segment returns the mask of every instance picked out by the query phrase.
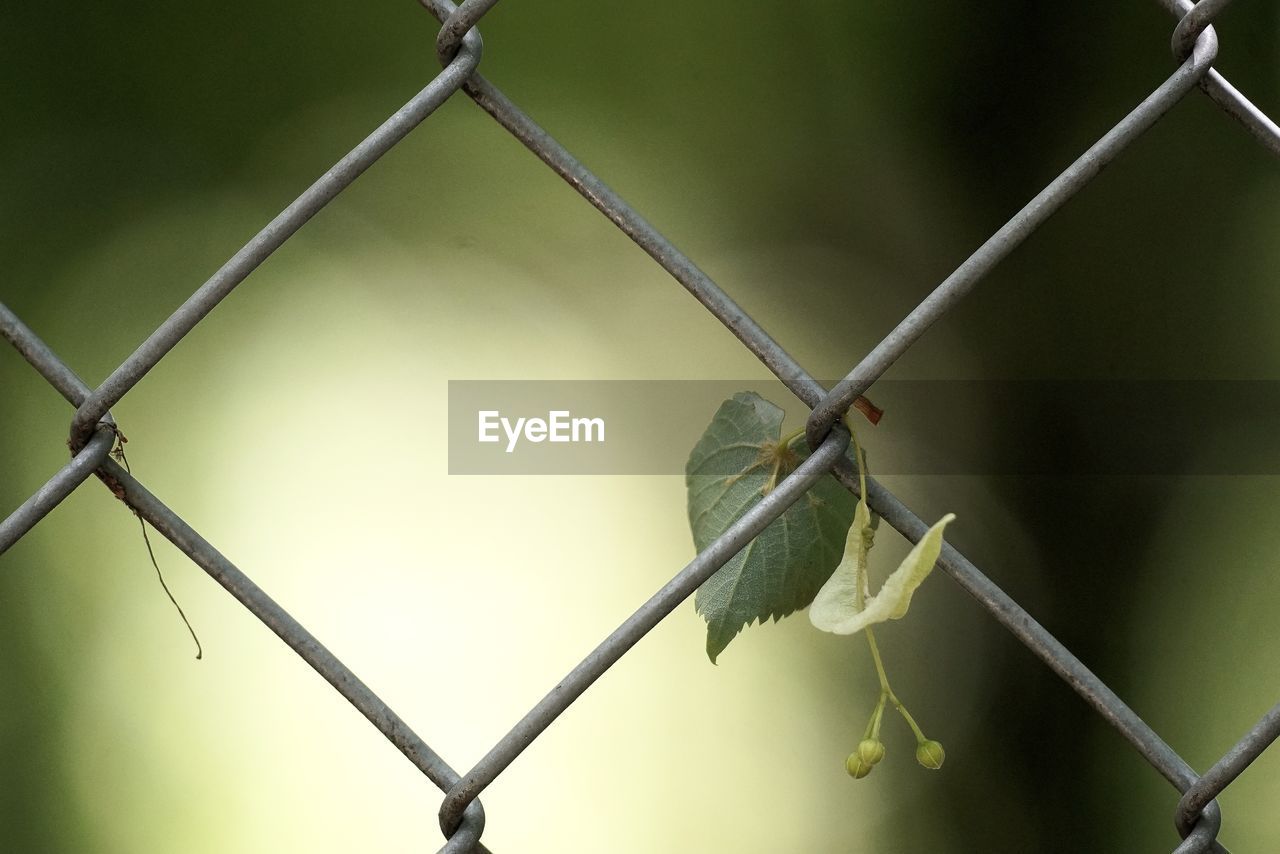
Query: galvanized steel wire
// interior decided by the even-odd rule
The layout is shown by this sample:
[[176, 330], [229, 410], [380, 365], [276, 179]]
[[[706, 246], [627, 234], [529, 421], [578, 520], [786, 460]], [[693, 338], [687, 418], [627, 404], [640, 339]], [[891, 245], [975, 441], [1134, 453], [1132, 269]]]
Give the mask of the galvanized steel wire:
[[[9, 309], [0, 303], [0, 334], [75, 408], [70, 427], [71, 460], [0, 524], [0, 553], [6, 551], [92, 474], [227, 590], [353, 705], [445, 795], [438, 816], [447, 852], [483, 851], [484, 812], [477, 797], [572, 703], [677, 606], [820, 479], [830, 473], [856, 494], [859, 484], [844, 455], [850, 437], [840, 422], [847, 411], [894, 362], [1015, 248], [1190, 91], [1199, 88], [1273, 154], [1280, 156], [1280, 128], [1213, 68], [1219, 45], [1211, 24], [1230, 0], [1157, 0], [1178, 19], [1170, 41], [1177, 69], [985, 242], [876, 345], [831, 390], [823, 387], [706, 273], [479, 72], [483, 42], [475, 27], [498, 0], [419, 0], [442, 23], [435, 45], [443, 70], [410, 101], [349, 152], [237, 252], [95, 389], [83, 382]], [[466, 773], [459, 775], [327, 648], [186, 522], [109, 457], [119, 431], [108, 410], [129, 393], [203, 318], [321, 209], [460, 89], [663, 267], [812, 410], [806, 426], [812, 454], [796, 471], [674, 576], [577, 665]], [[1226, 851], [1216, 839], [1223, 819], [1215, 798], [1280, 735], [1280, 703], [1207, 771], [1200, 775], [1089, 669], [952, 545], [945, 543], [938, 565], [1077, 693], [1183, 795], [1175, 808], [1175, 825], [1183, 839], [1177, 852]], [[872, 477], [867, 482], [867, 503], [891, 526], [915, 543], [929, 526]]]

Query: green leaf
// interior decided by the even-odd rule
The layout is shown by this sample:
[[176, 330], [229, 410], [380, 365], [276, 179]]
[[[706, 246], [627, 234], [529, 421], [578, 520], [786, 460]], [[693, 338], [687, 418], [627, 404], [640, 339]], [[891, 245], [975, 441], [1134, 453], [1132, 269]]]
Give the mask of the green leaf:
[[[697, 590], [695, 608], [708, 622], [707, 653], [713, 663], [743, 627], [758, 620], [779, 619], [808, 606], [840, 560], [842, 545], [855, 513], [855, 498], [832, 477], [823, 478]], [[752, 392], [741, 392], [723, 403], [691, 454], [686, 469], [689, 519], [696, 549], [702, 551], [794, 469], [808, 454], [802, 435], [785, 444], [780, 437], [784, 413], [780, 408]]]
[[[856, 543], [851, 547], [846, 543], [845, 557], [815, 599], [810, 609], [810, 621], [819, 629], [843, 635], [853, 634], [871, 625], [893, 619], [900, 619], [907, 613], [913, 593], [931, 572], [940, 553], [945, 526], [956, 518], [954, 514], [948, 514], [931, 527], [882, 586], [878, 594], [864, 601], [866, 578], [866, 552]], [[855, 540], [852, 528], [849, 541]], [[860, 584], [863, 595], [858, 594]]]

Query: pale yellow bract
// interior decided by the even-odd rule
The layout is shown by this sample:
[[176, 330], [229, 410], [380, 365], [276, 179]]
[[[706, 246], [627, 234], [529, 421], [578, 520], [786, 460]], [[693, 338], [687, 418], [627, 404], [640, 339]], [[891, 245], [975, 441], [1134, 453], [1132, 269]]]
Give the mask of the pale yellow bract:
[[[884, 583], [877, 594], [866, 599], [866, 567], [869, 539], [861, 535], [858, 516], [850, 530], [843, 559], [830, 578], [820, 590], [809, 610], [810, 622], [818, 629], [844, 635], [854, 634], [870, 625], [905, 616], [914, 592], [931, 572], [940, 553], [944, 527], [956, 517], [949, 512], [931, 528]], [[869, 515], [865, 530], [870, 530]]]

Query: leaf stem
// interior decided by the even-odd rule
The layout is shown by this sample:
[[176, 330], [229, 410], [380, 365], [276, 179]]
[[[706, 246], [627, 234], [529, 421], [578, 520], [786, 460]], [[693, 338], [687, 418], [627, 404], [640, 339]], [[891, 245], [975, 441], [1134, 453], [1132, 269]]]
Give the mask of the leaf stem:
[[926, 737], [914, 719], [893, 691], [889, 683], [887, 676], [872, 629], [868, 627], [865, 631], [881, 688], [880, 704], [876, 708], [879, 713], [887, 699], [902, 716], [915, 735], [918, 743], [926, 741]]
[[882, 693], [880, 700], [874, 708], [865, 728], [863, 736], [863, 740], [877, 738], [884, 705], [884, 697]]
[[858, 468], [859, 480], [859, 500], [861, 504], [866, 505], [866, 486], [865, 459], [863, 451], [858, 439], [857, 434], [846, 415], [844, 423], [850, 433], [851, 441], [855, 451], [855, 460]]
[[880, 684], [882, 693], [896, 700], [889, 683], [872, 629], [869, 626], [865, 631], [869, 646]]
[[881, 724], [887, 696], [882, 692], [875, 708], [874, 715], [874, 724], [871, 737], [879, 741]]
[[907, 710], [900, 702], [898, 702], [894, 699], [896, 709], [902, 716], [913, 732], [916, 737], [918, 744], [924, 742], [928, 739], [924, 734], [921, 729]]
[[779, 448], [785, 448], [805, 433], [805, 427], [802, 427], [788, 434], [780, 439], [779, 444]]

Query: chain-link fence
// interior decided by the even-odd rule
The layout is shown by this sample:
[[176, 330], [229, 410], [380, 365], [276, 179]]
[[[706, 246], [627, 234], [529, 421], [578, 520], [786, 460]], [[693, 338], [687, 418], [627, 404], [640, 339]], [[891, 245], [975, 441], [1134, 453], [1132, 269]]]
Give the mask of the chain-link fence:
[[[1219, 46], [1211, 24], [1228, 0], [1159, 0], [1178, 20], [1171, 37], [1176, 70], [968, 258], [831, 389], [824, 388], [697, 266], [479, 72], [483, 42], [475, 26], [497, 0], [468, 0], [456, 8], [449, 0], [421, 0], [442, 23], [436, 46], [444, 71], [277, 216], [207, 281], [96, 389], [87, 385], [10, 310], [0, 304], [0, 332], [76, 410], [70, 428], [71, 460], [0, 525], [0, 553], [9, 548], [92, 474], [209, 574], [332, 685], [446, 795], [438, 816], [448, 852], [482, 851], [483, 811], [478, 797], [561, 713], [656, 625], [821, 478], [832, 474], [853, 492], [859, 486], [844, 454], [850, 438], [840, 419], [919, 337], [1022, 241], [1187, 94], [1198, 87], [1274, 155], [1280, 155], [1280, 129], [1212, 67]], [[109, 411], [228, 294], [323, 207], [457, 91], [464, 92], [669, 272], [812, 410], [807, 423], [808, 459], [648, 600], [563, 679], [465, 774], [458, 773], [291, 615], [111, 457], [119, 433]], [[1223, 819], [1215, 799], [1280, 733], [1279, 704], [1208, 770], [1198, 774], [1091, 671], [955, 548], [945, 545], [938, 565], [1135, 747], [1181, 793], [1174, 820], [1184, 840], [1177, 852], [1225, 850], [1216, 840]], [[873, 511], [915, 543], [929, 527], [890, 491], [869, 478], [866, 496]]]

